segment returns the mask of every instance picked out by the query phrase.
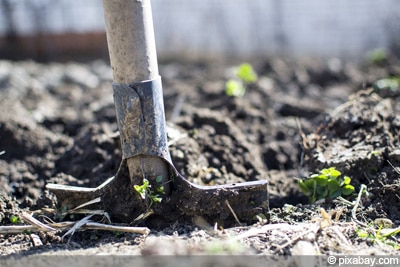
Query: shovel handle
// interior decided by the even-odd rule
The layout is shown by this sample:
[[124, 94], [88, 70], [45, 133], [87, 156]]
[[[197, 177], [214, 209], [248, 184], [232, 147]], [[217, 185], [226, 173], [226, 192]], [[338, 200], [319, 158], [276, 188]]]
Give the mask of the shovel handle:
[[126, 84], [152, 80], [159, 76], [154, 33], [151, 5], [150, 0], [144, 0], [140, 1], [134, 0], [103, 0], [103, 5], [108, 46], [110, 57], [111, 65], [113, 72], [114, 82]]
[[[148, 81], [153, 81], [159, 79], [158, 67], [155, 42], [151, 5], [150, 0], [103, 0], [103, 5], [108, 46], [113, 76], [114, 84], [128, 85], [144, 83]], [[165, 192], [169, 192], [168, 186], [169, 176], [169, 170], [167, 165], [163, 159], [157, 157], [146, 155], [138, 155], [127, 158], [127, 162], [132, 185], [142, 184], [145, 177], [153, 184], [156, 177], [162, 177], [161, 183], [165, 184]], [[135, 110], [132, 112], [128, 111], [127, 120], [123, 121], [119, 121], [119, 128], [121, 134], [131, 130], [133, 124], [140, 118], [137, 115], [140, 110]], [[161, 95], [157, 102], [160, 107], [159, 115], [156, 119], [165, 125], [164, 119], [163, 100]], [[156, 112], [151, 110], [141, 110], [146, 113], [140, 115], [150, 115]], [[122, 140], [123, 146], [130, 145], [132, 140], [128, 138], [129, 140]], [[149, 132], [145, 132], [142, 137], [152, 134]], [[166, 140], [166, 133], [163, 132], [159, 135], [165, 135]], [[144, 103], [139, 103], [139, 109]], [[147, 142], [144, 146], [151, 146]], [[128, 136], [133, 132], [131, 131]]]

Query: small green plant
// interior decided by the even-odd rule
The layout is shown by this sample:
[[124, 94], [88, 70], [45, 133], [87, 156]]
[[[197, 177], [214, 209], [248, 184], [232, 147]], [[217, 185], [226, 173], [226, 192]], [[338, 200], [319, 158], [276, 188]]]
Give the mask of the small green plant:
[[[156, 188], [156, 192], [155, 192], [151, 190], [151, 186], [148, 180], [144, 178], [143, 183], [143, 185], [134, 185], [134, 190], [139, 193], [142, 199], [146, 199], [146, 197], [149, 197], [150, 201], [150, 206], [154, 203], [159, 203], [163, 200], [162, 199], [159, 194], [165, 194], [163, 185], [158, 185]], [[157, 178], [156, 176], [156, 182], [159, 183], [162, 181], [162, 177], [158, 176]]]
[[12, 215], [10, 215], [9, 219], [12, 224], [16, 224], [20, 222], [18, 221], [20, 221], [18, 216]]
[[235, 78], [227, 80], [225, 84], [225, 92], [228, 96], [237, 97], [242, 97], [244, 94], [246, 90], [246, 85], [249, 84], [253, 83], [257, 81], [258, 77], [251, 64], [247, 63], [244, 63], [235, 68]]
[[342, 195], [347, 196], [354, 192], [354, 188], [351, 184], [350, 186], [351, 178], [347, 176], [341, 177], [341, 172], [337, 170], [334, 166], [330, 168], [321, 170], [318, 174], [312, 174], [308, 179], [304, 180], [299, 180], [299, 186], [301, 190], [309, 199], [311, 203], [315, 203], [318, 200], [326, 198], [335, 198]]
[[251, 64], [247, 63], [240, 64], [236, 71], [236, 74], [238, 78], [244, 82], [248, 83], [252, 83], [256, 82], [258, 77], [253, 68]]
[[225, 85], [225, 91], [228, 96], [235, 97], [241, 97], [243, 96], [245, 92], [245, 88], [242, 82], [235, 80], [231, 79], [227, 81]]
[[56, 214], [56, 218], [57, 220], [61, 220], [66, 216], [68, 209], [68, 207], [64, 205], [60, 207], [57, 210]]
[[119, 231], [113, 231], [114, 237], [117, 238], [121, 238], [119, 237], [123, 236], [123, 232]]
[[367, 61], [373, 64], [380, 64], [386, 61], [388, 57], [388, 55], [385, 49], [381, 48], [377, 48], [367, 52], [366, 57]]
[[157, 176], [156, 179], [156, 181], [158, 184], [156, 188], [156, 192], [160, 193], [165, 194], [163, 185], [161, 184], [163, 180], [163, 177], [161, 176]]
[[375, 243], [378, 243], [388, 245], [398, 250], [400, 250], [400, 246], [398, 242], [390, 239], [394, 237], [399, 233], [400, 233], [400, 229], [396, 228], [397, 229], [388, 229], [392, 231], [387, 231], [383, 232], [384, 225], [381, 224], [377, 230], [371, 229], [357, 229], [356, 232], [359, 237], [364, 239], [369, 240]]
[[143, 184], [144, 185], [134, 185], [134, 188], [136, 192], [140, 195], [142, 199], [145, 199], [146, 197], [147, 192], [150, 187], [149, 181], [146, 179], [144, 179]]
[[399, 90], [400, 86], [400, 77], [396, 76], [391, 76], [389, 77], [380, 79], [374, 82], [373, 87], [374, 85], [375, 90], [387, 90], [392, 91]]

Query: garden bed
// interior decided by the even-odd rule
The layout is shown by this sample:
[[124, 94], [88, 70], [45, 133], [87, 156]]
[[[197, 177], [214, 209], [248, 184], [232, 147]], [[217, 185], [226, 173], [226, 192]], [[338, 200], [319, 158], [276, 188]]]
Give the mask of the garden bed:
[[[380, 230], [382, 220], [389, 229], [400, 226], [399, 198], [400, 132], [399, 87], [388, 88], [376, 86], [376, 80], [400, 74], [400, 66], [394, 62], [356, 64], [335, 59], [329, 60], [304, 59], [295, 60], [272, 58], [252, 63], [259, 77], [256, 83], [248, 85], [243, 97], [231, 97], [226, 94], [225, 87], [231, 68], [241, 62], [165, 62], [160, 64], [172, 159], [179, 172], [193, 182], [202, 185], [226, 184], [265, 179], [269, 180], [270, 208], [269, 221], [261, 218], [253, 224], [224, 229], [215, 226], [214, 222], [194, 221], [190, 224], [175, 223], [163, 229], [152, 229], [148, 236], [130, 233], [89, 230], [76, 232], [69, 240], [60, 238], [66, 231], [11, 234], [0, 234], [0, 255], [55, 254], [59, 255], [82, 254], [187, 255], [233, 254], [248, 255], [349, 254], [398, 254], [399, 242], [395, 234], [384, 237]], [[96, 61], [85, 63], [47, 63], [0, 61], [0, 226], [13, 225], [10, 215], [19, 217], [22, 211], [41, 211], [56, 221], [55, 198], [44, 189], [47, 182], [80, 186], [95, 187], [116, 173], [121, 159], [121, 153], [112, 95], [111, 70], [106, 62]], [[299, 188], [297, 180], [328, 167], [335, 167], [350, 178], [355, 191], [344, 199], [326, 200], [311, 205]], [[81, 218], [76, 216], [63, 219], [71, 221]], [[368, 193], [359, 193], [364, 184]], [[42, 221], [45, 219], [36, 213], [34, 217]], [[37, 235], [39, 243], [32, 242]]]

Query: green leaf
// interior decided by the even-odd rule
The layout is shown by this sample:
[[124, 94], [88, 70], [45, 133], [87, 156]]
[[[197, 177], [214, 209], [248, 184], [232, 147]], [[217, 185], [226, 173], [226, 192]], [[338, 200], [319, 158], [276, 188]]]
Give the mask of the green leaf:
[[326, 198], [327, 197], [329, 192], [327, 188], [325, 187], [325, 188], [322, 189], [324, 190], [320, 190], [320, 192], [317, 196], [318, 201], [320, 199]]
[[351, 181], [351, 178], [347, 176], [346, 175], [343, 179], [342, 183], [340, 184], [343, 185], [349, 185]]
[[19, 217], [14, 215], [10, 215], [9, 219], [12, 224], [17, 224], [19, 221]]
[[314, 179], [317, 183], [318, 185], [325, 186], [327, 185], [328, 181], [327, 177], [323, 175], [320, 175], [314, 178]]
[[329, 178], [336, 178], [340, 176], [341, 174], [342, 173], [334, 168], [336, 167], [332, 167], [328, 169], [329, 173], [327, 174], [331, 177]]
[[393, 237], [400, 233], [400, 229], [395, 229], [392, 231], [387, 232], [389, 233], [383, 234], [381, 235], [384, 237]]
[[300, 180], [299, 181], [299, 186], [304, 195], [309, 196], [311, 195], [313, 190], [306, 185], [304, 181]]
[[333, 199], [339, 197], [342, 193], [340, 189], [333, 191], [329, 194], [329, 197]]
[[395, 76], [393, 76], [391, 77], [385, 78], [377, 80], [374, 84], [374, 87], [378, 90], [395, 90], [399, 88], [400, 86], [400, 78]]
[[245, 91], [245, 89], [242, 83], [242, 82], [234, 80], [230, 79], [232, 80], [228, 80], [225, 85], [225, 92], [228, 96], [235, 97], [241, 97], [244, 95]]
[[326, 192], [327, 190], [326, 186], [321, 186], [317, 185], [316, 188], [316, 190], [315, 191], [318, 196], [323, 195], [325, 190]]
[[164, 188], [163, 185], [160, 185], [156, 187], [156, 192], [163, 194], [165, 194]]
[[160, 195], [152, 195], [151, 198], [152, 202], [157, 203], [161, 203], [162, 202], [162, 198], [160, 197], [158, 196]]
[[256, 82], [258, 77], [253, 68], [249, 63], [244, 63], [240, 65], [239, 66], [236, 72], [237, 77], [246, 83], [252, 83]]
[[150, 182], [146, 179], [143, 180], [143, 185], [134, 185], [134, 187], [135, 191], [139, 193], [142, 199], [145, 199], [146, 198], [146, 194], [149, 187], [150, 187], [149, 183]]
[[354, 186], [350, 185], [346, 185], [342, 187], [341, 191], [343, 195], [349, 195], [354, 192], [355, 189]]
[[357, 229], [356, 232], [358, 236], [362, 238], [366, 238], [370, 237], [370, 234], [366, 231], [361, 229]]
[[388, 54], [385, 49], [381, 48], [377, 48], [367, 52], [366, 57], [369, 62], [374, 64], [378, 64], [383, 62], [388, 59]]
[[330, 173], [330, 169], [323, 169], [319, 172], [322, 174], [329, 175]]
[[304, 184], [311, 190], [315, 190], [315, 189], [317, 185], [316, 181], [313, 179], [308, 179], [304, 181]]
[[163, 178], [161, 175], [156, 177], [156, 181], [157, 183], [161, 183], [163, 179]]
[[330, 191], [334, 191], [340, 189], [340, 185], [338, 181], [336, 180], [330, 180], [329, 182], [328, 180], [327, 186], [329, 190]]

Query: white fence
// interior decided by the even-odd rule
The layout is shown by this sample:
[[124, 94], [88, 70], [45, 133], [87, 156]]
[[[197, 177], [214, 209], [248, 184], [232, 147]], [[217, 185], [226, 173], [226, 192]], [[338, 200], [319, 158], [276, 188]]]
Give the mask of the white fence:
[[[364, 55], [366, 51], [375, 48], [389, 48], [395, 43], [399, 43], [400, 29], [400, 1], [395, 0], [198, 0], [152, 0], [154, 22], [158, 53], [162, 55], [177, 56], [189, 55], [197, 57], [223, 55], [244, 57], [277, 54], [293, 55], [336, 56], [357, 58]], [[34, 34], [38, 32], [80, 32], [104, 30], [104, 23], [101, 0], [1, 0], [0, 34], [4, 34], [12, 27], [19, 34]]]

